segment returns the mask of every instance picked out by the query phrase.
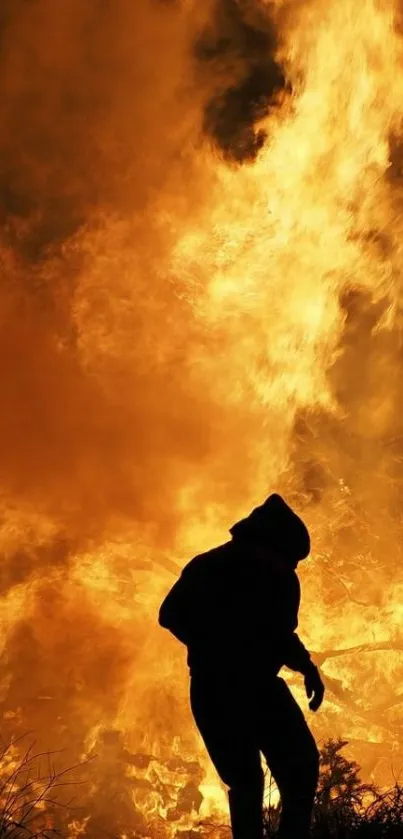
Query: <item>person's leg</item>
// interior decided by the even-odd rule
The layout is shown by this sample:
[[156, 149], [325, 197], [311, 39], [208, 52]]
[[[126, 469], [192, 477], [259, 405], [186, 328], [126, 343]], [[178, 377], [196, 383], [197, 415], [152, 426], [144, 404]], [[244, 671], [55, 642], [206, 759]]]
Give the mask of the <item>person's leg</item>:
[[228, 787], [232, 831], [234, 839], [263, 839], [262, 815], [263, 801], [263, 776], [259, 749], [254, 737], [250, 716], [245, 707], [236, 695], [236, 687], [231, 691], [224, 685], [196, 675], [191, 680], [191, 705], [194, 717], [211, 759], [221, 779]]
[[301, 710], [284, 681], [278, 677], [268, 689], [267, 695], [260, 704], [261, 714], [259, 722], [260, 728], [260, 747], [266, 759], [269, 768], [279, 789], [281, 800], [281, 815], [278, 839], [304, 839], [308, 836], [319, 770], [319, 754], [314, 740]]

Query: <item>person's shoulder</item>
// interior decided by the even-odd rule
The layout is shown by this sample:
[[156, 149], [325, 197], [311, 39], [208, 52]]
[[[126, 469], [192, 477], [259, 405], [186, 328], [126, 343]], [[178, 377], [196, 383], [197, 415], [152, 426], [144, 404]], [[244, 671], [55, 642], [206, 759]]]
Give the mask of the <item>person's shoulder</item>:
[[227, 542], [228, 543], [221, 544], [210, 549], [193, 557], [183, 569], [183, 573], [188, 574], [195, 572], [207, 570], [212, 566], [214, 566], [219, 562], [223, 562], [227, 557], [229, 560], [232, 555], [233, 550], [231, 541]]

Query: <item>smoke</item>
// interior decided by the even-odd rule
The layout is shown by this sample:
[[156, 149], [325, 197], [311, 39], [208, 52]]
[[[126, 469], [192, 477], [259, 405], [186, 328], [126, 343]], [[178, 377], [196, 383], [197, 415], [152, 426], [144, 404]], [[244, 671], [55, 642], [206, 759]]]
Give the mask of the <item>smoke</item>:
[[284, 71], [277, 57], [280, 51], [279, 34], [275, 19], [274, 5], [262, 7], [260, 3], [243, 3], [236, 0], [217, 0], [212, 20], [197, 42], [195, 52], [199, 61], [209, 65], [215, 72], [217, 80], [221, 80], [221, 87], [210, 100], [205, 109], [204, 126], [226, 159], [241, 163], [255, 158], [267, 139], [267, 132], [262, 126], [263, 119], [284, 100], [281, 94], [290, 90]]
[[[5, 493], [15, 494], [65, 520], [84, 515], [86, 524], [115, 510], [138, 515], [146, 497], [155, 505], [170, 468], [162, 452], [175, 463], [182, 415], [197, 416], [192, 395], [178, 390], [178, 372], [167, 382], [166, 372], [181, 348], [171, 346], [178, 305], [174, 283], [157, 276], [170, 238], [157, 214], [182, 178], [193, 176], [189, 145], [198, 138], [197, 95], [192, 87], [190, 50], [192, 17], [173, 7], [150, 3], [63, 3], [57, 7], [44, 1], [6, 5], [3, 10], [1, 75], [3, 88], [0, 186], [3, 212], [2, 247], [3, 280], [1, 346], [3, 397], [0, 439], [1, 484]], [[110, 322], [98, 325], [111, 333], [93, 336], [108, 358], [101, 372], [86, 353], [97, 325], [97, 312], [83, 313], [82, 296], [91, 270], [97, 271], [95, 295], [106, 295], [102, 303]], [[115, 370], [112, 343], [121, 329], [124, 370]], [[203, 453], [200, 423], [196, 420], [189, 456]], [[169, 308], [172, 327], [162, 336], [161, 321]], [[104, 381], [120, 375], [112, 394]], [[154, 419], [156, 404], [162, 406], [162, 416]], [[116, 283], [115, 301], [106, 300]], [[185, 195], [178, 215], [187, 211]], [[130, 325], [127, 308], [135, 309]], [[148, 463], [139, 464], [143, 452]]]

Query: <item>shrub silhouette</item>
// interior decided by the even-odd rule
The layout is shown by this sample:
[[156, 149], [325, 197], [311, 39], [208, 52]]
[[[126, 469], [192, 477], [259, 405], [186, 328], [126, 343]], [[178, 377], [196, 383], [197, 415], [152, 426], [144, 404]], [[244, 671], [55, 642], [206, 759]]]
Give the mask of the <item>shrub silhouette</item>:
[[[316, 797], [312, 823], [312, 839], [370, 839], [403, 839], [403, 788], [396, 783], [394, 787], [387, 791], [382, 791], [373, 785], [361, 782], [359, 765], [354, 761], [348, 760], [341, 752], [348, 742], [340, 739], [330, 739], [323, 746], [320, 753], [320, 775]], [[279, 815], [279, 808], [269, 806], [265, 812], [265, 832], [267, 839], [271, 839], [275, 836]]]

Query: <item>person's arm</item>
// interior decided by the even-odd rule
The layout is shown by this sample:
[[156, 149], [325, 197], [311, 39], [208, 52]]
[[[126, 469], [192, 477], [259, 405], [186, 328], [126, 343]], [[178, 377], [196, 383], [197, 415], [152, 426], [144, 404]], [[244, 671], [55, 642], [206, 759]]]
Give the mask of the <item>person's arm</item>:
[[292, 632], [287, 638], [284, 651], [284, 664], [290, 669], [305, 675], [309, 670], [313, 662], [310, 654], [300, 639], [296, 632]]
[[309, 700], [309, 706], [311, 710], [316, 711], [322, 703], [325, 689], [321, 677], [319, 670], [312, 660], [311, 656], [299, 637], [296, 631], [298, 624], [298, 613], [300, 602], [300, 586], [296, 573], [293, 577], [293, 584], [291, 598], [292, 603], [290, 632], [287, 635], [284, 647], [284, 664], [291, 670], [301, 673], [304, 677], [305, 689]]

